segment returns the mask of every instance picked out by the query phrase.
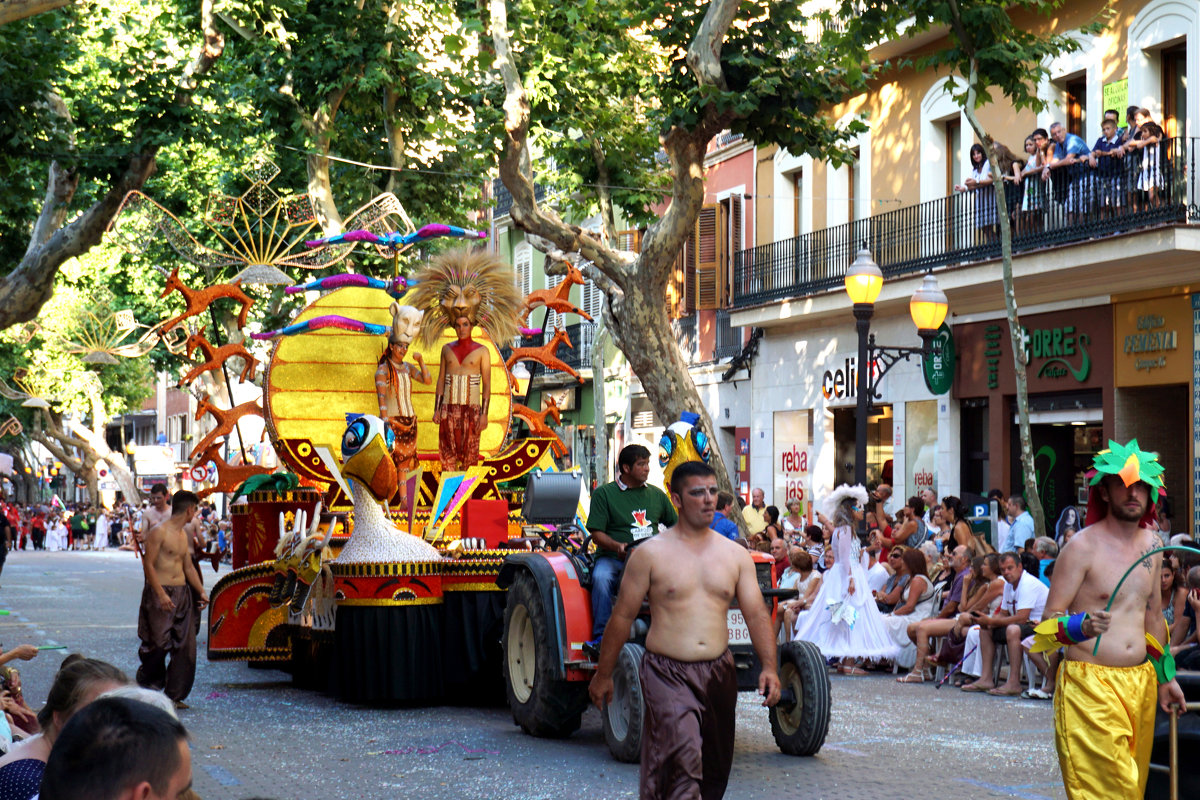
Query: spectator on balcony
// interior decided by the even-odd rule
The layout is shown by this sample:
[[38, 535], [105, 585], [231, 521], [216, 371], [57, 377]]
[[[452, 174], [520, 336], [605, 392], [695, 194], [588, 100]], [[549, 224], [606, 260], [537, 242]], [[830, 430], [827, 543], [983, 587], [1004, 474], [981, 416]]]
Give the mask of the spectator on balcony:
[[1078, 225], [1088, 208], [1087, 175], [1079, 171], [1079, 166], [1083, 165], [1090, 151], [1084, 140], [1080, 137], [1067, 131], [1061, 123], [1055, 121], [1050, 128], [1050, 133], [1055, 143], [1053, 158], [1043, 170], [1043, 178], [1049, 178], [1051, 171], [1055, 171], [1055, 201], [1065, 204], [1068, 225]]
[[964, 183], [954, 187], [956, 192], [974, 192], [974, 222], [977, 235], [977, 243], [984, 243], [995, 239], [996, 231], [996, 211], [994, 190], [992, 186], [993, 180], [985, 152], [981, 144], [973, 144], [970, 150], [971, 173]]
[[1088, 163], [1094, 171], [1094, 182], [1096, 189], [1096, 196], [1103, 218], [1115, 216], [1123, 205], [1127, 191], [1122, 182], [1125, 151], [1120, 139], [1115, 119], [1110, 119], [1106, 117], [1102, 123], [1102, 135], [1096, 142], [1088, 158]]
[[[1048, 162], [1041, 148], [1036, 132], [1025, 139], [1024, 148], [1027, 158], [1026, 163], [1018, 168], [1019, 162], [1014, 162], [1014, 174], [1017, 185], [1022, 189], [1020, 212], [1017, 216], [1016, 233], [1019, 235], [1039, 231], [1043, 228], [1047, 194], [1047, 186], [1040, 174]], [[1047, 138], [1043, 131], [1042, 143]]]
[[1158, 203], [1158, 194], [1165, 184], [1162, 173], [1162, 167], [1158, 145], [1164, 135], [1163, 131], [1153, 120], [1149, 111], [1144, 108], [1137, 108], [1134, 112], [1134, 122], [1136, 126], [1124, 146], [1126, 154], [1135, 156], [1132, 172], [1133, 204], [1136, 210], [1146, 210]]

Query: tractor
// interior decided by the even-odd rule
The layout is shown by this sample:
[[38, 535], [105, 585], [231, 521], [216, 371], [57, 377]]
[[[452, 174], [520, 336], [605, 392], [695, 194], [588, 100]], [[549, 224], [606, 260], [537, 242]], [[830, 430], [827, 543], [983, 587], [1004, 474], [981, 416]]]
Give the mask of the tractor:
[[[593, 559], [589, 552], [590, 537], [574, 523], [582, 478], [576, 473], [542, 473], [531, 476], [522, 513], [528, 524], [547, 526], [535, 549], [507, 555], [498, 577], [498, 585], [507, 590], [502, 639], [502, 661], [506, 696], [515, 721], [528, 735], [562, 739], [577, 730], [589, 702], [588, 684], [597, 666], [594, 654], [584, 649], [592, 629], [590, 590]], [[800, 640], [779, 646], [778, 658], [783, 697], [768, 713], [773, 736], [782, 753], [804, 756], [816, 754], [824, 743], [830, 718], [831, 692], [826, 663], [817, 646]], [[640, 673], [646, 635], [652, 622], [645, 604], [620, 652], [614, 675], [613, 699], [602, 711], [603, 736], [612, 755], [623, 763], [639, 761], [644, 709]], [[755, 691], [761, 666], [750, 642], [748, 630], [735, 599], [728, 613], [729, 646], [736, 663], [739, 691]], [[775, 588], [769, 555], [752, 552], [765, 603], [773, 614], [778, 600], [796, 595], [794, 590]]]

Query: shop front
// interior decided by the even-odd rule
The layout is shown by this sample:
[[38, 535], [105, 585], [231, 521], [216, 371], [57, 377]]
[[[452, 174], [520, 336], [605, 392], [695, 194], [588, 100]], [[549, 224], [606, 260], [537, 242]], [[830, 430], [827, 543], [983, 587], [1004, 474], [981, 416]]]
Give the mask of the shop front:
[[[1113, 330], [1113, 307], [1107, 305], [1071, 309], [1021, 317], [1027, 362], [1028, 402], [1036, 482], [1048, 522], [1052, 524], [1068, 506], [1087, 502], [1084, 475], [1096, 451], [1103, 448], [1114, 432]], [[953, 334], [960, 357], [952, 394], [961, 403], [961, 469], [963, 492], [982, 494], [993, 488], [1023, 494], [1023, 479], [1011, 339], [1005, 318], [955, 325]]]
[[1145, 296], [1114, 303], [1115, 439], [1123, 442], [1136, 437], [1143, 449], [1157, 452], [1164, 467], [1168, 497], [1172, 503], [1172, 532], [1193, 530], [1190, 512], [1194, 501], [1190, 449], [1192, 440], [1190, 403], [1194, 368], [1192, 327], [1194, 319], [1191, 296], [1179, 290], [1173, 294]]

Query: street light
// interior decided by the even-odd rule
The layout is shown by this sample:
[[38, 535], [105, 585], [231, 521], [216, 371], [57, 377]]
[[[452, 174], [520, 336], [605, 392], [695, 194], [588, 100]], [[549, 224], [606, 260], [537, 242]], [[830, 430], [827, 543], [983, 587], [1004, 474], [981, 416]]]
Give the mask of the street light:
[[[948, 297], [938, 288], [935, 276], [928, 273], [910, 301], [910, 313], [922, 342], [922, 347], [898, 347], [877, 345], [869, 329], [875, 303], [882, 289], [884, 275], [865, 246], [857, 254], [845, 277], [846, 291], [852, 302], [858, 338], [855, 481], [862, 486], [866, 483], [867, 422], [870, 409], [875, 399], [879, 399], [878, 386], [883, 377], [896, 362], [916, 356], [922, 360], [931, 353], [937, 330], [945, 320], [948, 310]], [[865, 540], [865, 523], [858, 534]]]

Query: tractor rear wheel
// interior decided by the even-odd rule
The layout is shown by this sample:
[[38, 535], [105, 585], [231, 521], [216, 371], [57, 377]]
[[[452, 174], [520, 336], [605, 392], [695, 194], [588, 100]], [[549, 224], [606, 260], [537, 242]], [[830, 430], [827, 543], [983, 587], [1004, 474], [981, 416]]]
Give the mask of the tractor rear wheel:
[[549, 610], [543, 607], [540, 593], [532, 574], [522, 573], [516, 577], [507, 592], [502, 647], [506, 697], [515, 721], [528, 734], [544, 738], [560, 738], [568, 736], [580, 727], [582, 713], [588, 705], [587, 683], [567, 681], [553, 677], [557, 650], [551, 639], [551, 628], [547, 621]]

